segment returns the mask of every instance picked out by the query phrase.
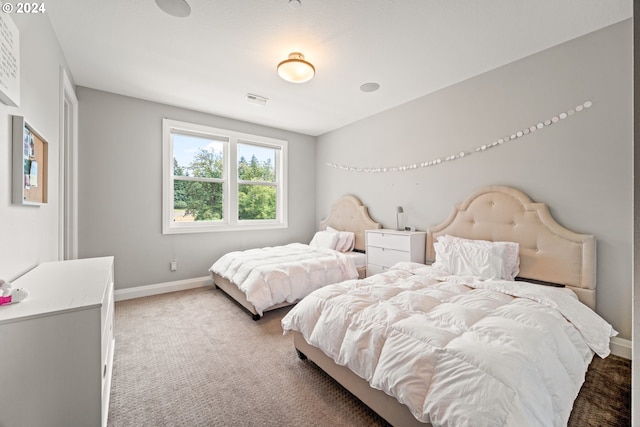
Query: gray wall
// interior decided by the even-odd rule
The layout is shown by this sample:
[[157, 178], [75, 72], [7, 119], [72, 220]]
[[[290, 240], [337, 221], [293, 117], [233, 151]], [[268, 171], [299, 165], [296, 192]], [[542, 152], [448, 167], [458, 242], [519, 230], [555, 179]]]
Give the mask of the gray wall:
[[[209, 268], [217, 258], [229, 251], [301, 241], [310, 241], [317, 226], [315, 220], [315, 138], [290, 132], [85, 88], [78, 86], [79, 113], [79, 257], [115, 255], [116, 289], [168, 282], [206, 276]], [[163, 235], [161, 229], [162, 185], [162, 122], [163, 117], [281, 139], [289, 140], [289, 229], [276, 230]], [[178, 263], [178, 271], [170, 272], [169, 263], [174, 258]]]
[[[632, 23], [630, 19], [507, 65], [319, 137], [317, 146], [316, 219], [325, 216], [329, 205], [339, 195], [349, 193], [359, 196], [368, 207], [372, 216], [388, 227], [395, 228], [395, 205], [404, 206], [406, 224], [425, 229], [446, 219], [453, 206], [481, 187], [489, 185], [509, 185], [524, 191], [535, 201], [546, 203], [557, 221], [578, 232], [594, 234], [597, 239], [597, 311], [619, 331], [621, 338], [631, 339], [632, 227], [633, 220], [632, 97]], [[508, 144], [435, 167], [399, 172], [373, 174], [344, 171], [327, 166], [327, 162], [356, 167], [391, 167], [429, 160], [479, 146], [556, 115], [588, 100], [594, 103], [590, 109]], [[381, 90], [393, 90], [393, 82], [381, 81]]]
[[[9, 107], [0, 102], [0, 278], [11, 281], [42, 262], [58, 260], [58, 236], [59, 130], [60, 76], [62, 67], [67, 68], [65, 60], [47, 15], [26, 15], [12, 14], [11, 18], [20, 32], [21, 98], [20, 107]], [[39, 207], [11, 205], [12, 173], [11, 115], [22, 115], [48, 142], [49, 169], [48, 178], [48, 204]]]

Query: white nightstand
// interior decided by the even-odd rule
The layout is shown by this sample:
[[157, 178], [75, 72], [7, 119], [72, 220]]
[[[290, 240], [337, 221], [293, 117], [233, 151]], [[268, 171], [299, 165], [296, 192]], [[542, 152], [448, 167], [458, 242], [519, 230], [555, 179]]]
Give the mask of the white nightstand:
[[366, 242], [367, 268], [366, 273], [367, 277], [375, 274], [381, 273], [398, 262], [406, 261], [422, 263], [425, 263], [426, 232], [416, 231], [410, 232], [385, 229], [378, 229], [376, 230], [367, 230], [365, 234]]

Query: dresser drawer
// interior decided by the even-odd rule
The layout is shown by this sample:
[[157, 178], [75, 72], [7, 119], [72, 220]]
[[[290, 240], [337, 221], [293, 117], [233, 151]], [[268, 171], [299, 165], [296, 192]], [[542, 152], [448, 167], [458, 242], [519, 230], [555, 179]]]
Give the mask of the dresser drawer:
[[114, 349], [115, 342], [114, 337], [113, 323], [111, 323], [107, 332], [103, 335], [102, 340], [103, 340], [101, 369], [100, 373], [103, 392], [103, 398], [104, 394], [109, 392], [109, 387], [110, 383]]
[[114, 334], [114, 319], [115, 313], [113, 281], [110, 278], [110, 283], [105, 298], [105, 302], [102, 307], [102, 335], [101, 352], [102, 356], [101, 360], [100, 371], [102, 390], [101, 396], [102, 420], [101, 424], [103, 427], [107, 425], [107, 421], [109, 406], [114, 350], [115, 343]]
[[375, 264], [384, 267], [392, 267], [396, 262], [411, 261], [411, 256], [409, 252], [392, 249], [369, 246], [367, 254], [369, 264]]
[[102, 371], [101, 376], [104, 377], [104, 367], [108, 360], [108, 355], [113, 341], [114, 335], [114, 328], [113, 330], [114, 322], [113, 320], [114, 316], [114, 305], [112, 300], [108, 307], [106, 317], [103, 321], [101, 352], [102, 356], [101, 360], [102, 362], [101, 367]]
[[101, 309], [101, 319], [102, 329], [104, 329], [105, 324], [110, 308], [113, 304], [114, 300], [114, 286], [113, 271], [109, 271], [109, 274], [107, 278], [105, 293], [104, 292], [103, 299]]
[[395, 249], [401, 251], [410, 251], [411, 245], [409, 235], [393, 234], [377, 232], [369, 232], [367, 235], [367, 246], [383, 247], [390, 249]]

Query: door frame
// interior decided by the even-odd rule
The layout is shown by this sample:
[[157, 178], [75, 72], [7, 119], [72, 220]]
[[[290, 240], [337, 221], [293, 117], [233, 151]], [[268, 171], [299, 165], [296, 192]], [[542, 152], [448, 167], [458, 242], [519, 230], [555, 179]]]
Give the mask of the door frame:
[[64, 67], [60, 67], [60, 112], [59, 161], [59, 195], [58, 260], [77, 259], [78, 255], [78, 152], [77, 148], [78, 142], [78, 100], [72, 83]]

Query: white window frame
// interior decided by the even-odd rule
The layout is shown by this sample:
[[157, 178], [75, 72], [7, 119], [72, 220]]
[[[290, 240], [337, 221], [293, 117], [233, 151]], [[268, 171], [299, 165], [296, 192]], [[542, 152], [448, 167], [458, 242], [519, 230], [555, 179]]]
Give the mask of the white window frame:
[[[287, 160], [288, 150], [288, 141], [249, 134], [169, 119], [164, 118], [162, 122], [163, 144], [163, 185], [162, 234], [197, 233], [242, 230], [278, 229], [288, 228], [287, 175], [288, 164]], [[198, 136], [218, 140], [225, 139], [223, 151], [223, 220], [214, 222], [210, 221], [178, 222], [173, 221], [174, 188], [173, 172], [173, 148], [172, 133], [177, 133]], [[275, 178], [275, 183], [250, 182], [253, 184], [275, 185], [276, 189], [276, 220], [238, 220], [238, 185], [244, 182], [238, 180], [237, 168], [238, 164], [237, 147], [239, 143], [260, 146], [275, 149], [277, 153], [274, 166]]]

